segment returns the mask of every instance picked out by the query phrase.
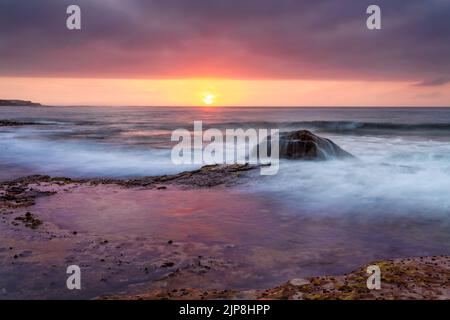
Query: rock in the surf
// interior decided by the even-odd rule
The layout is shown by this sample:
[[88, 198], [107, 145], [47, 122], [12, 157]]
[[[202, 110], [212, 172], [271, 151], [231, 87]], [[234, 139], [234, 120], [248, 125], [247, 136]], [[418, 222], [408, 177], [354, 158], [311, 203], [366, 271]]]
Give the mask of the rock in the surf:
[[[344, 159], [349, 158], [354, 158], [354, 156], [341, 148], [329, 139], [320, 137], [307, 130], [300, 130], [298, 131], [288, 132], [279, 134], [279, 154], [280, 158], [291, 159], [314, 160]], [[270, 151], [270, 143], [268, 146]]]

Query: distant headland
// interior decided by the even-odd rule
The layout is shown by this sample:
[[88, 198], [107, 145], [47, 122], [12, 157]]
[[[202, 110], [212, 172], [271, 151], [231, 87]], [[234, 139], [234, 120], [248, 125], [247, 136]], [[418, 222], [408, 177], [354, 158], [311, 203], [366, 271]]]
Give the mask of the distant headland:
[[41, 106], [41, 104], [30, 101], [22, 100], [10, 100], [0, 99], [0, 106]]

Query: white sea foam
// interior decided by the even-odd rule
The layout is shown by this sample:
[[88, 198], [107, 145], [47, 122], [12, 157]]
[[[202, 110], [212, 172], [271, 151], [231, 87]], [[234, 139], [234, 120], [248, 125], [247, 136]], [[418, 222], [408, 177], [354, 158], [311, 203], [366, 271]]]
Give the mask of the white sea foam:
[[16, 133], [0, 133], [0, 161], [17, 165], [31, 169], [41, 174], [60, 175], [75, 177], [121, 177], [136, 176], [169, 174], [197, 168], [199, 166], [187, 165], [174, 167], [170, 160], [170, 150], [146, 148], [132, 148], [105, 143], [70, 140], [50, 140], [29, 138], [29, 131], [26, 138]]
[[[62, 133], [71, 133], [71, 130], [58, 128], [55, 140], [55, 130], [43, 128], [35, 129], [25, 128], [0, 131], [0, 161], [30, 169], [34, 172], [41, 174], [60, 175], [74, 177], [124, 177], [154, 175], [172, 174], [200, 168], [203, 164], [194, 164], [174, 165], [170, 157], [171, 149], [152, 148], [148, 145], [133, 145], [129, 146], [125, 143], [115, 144], [111, 142], [106, 142], [84, 139], [69, 139], [58, 136]], [[248, 147], [245, 143], [238, 145], [227, 141], [224, 146], [224, 153], [228, 154], [237, 148], [240, 162], [245, 162], [245, 157], [255, 146]], [[202, 155], [202, 150], [194, 147], [192, 153]], [[209, 143], [205, 142], [203, 148]]]
[[[265, 177], [263, 183], [257, 178], [247, 191], [266, 193], [291, 207], [315, 214], [358, 213], [380, 213], [399, 214], [416, 212], [439, 215], [450, 213], [450, 144], [446, 142], [370, 136], [336, 136], [328, 136], [339, 145], [356, 156], [359, 160], [339, 161], [282, 161], [279, 173], [273, 177]], [[33, 138], [29, 129], [0, 133], [0, 161], [33, 169], [34, 172], [42, 174], [90, 177], [94, 176], [115, 177], [170, 174], [197, 168], [201, 165], [190, 165], [174, 166], [170, 159], [170, 149], [157, 149], [146, 147], [129, 147], [84, 140], [54, 140], [41, 137]]]
[[[251, 187], [246, 186], [245, 191], [262, 192], [300, 211], [315, 214], [355, 213], [362, 214], [377, 213], [398, 214], [419, 212], [431, 215], [448, 215], [450, 211], [450, 109], [324, 109], [320, 108], [300, 109], [225, 109], [212, 112], [200, 109], [122, 108], [39, 108], [25, 111], [16, 108], [2, 109], [0, 119], [11, 119], [43, 123], [47, 125], [0, 129], [0, 163], [6, 164], [3, 168], [11, 168], [15, 165], [25, 168], [25, 172], [69, 176], [136, 176], [174, 173], [199, 167], [195, 166], [174, 166], [170, 160], [170, 147], [165, 145], [165, 137], [153, 136], [155, 132], [163, 134], [173, 129], [186, 126], [194, 119], [202, 119], [221, 128], [233, 128], [239, 125], [258, 128], [277, 127], [286, 130], [309, 129], [324, 137], [331, 139], [344, 149], [359, 157], [358, 161], [305, 162], [299, 161], [282, 161], [279, 173], [275, 176], [256, 179]], [[169, 149], [152, 148], [152, 141]]]
[[334, 141], [356, 156], [359, 160], [317, 162], [313, 161], [282, 161], [278, 175], [266, 179], [264, 184], [257, 180], [252, 189], [269, 194], [293, 208], [297, 208], [301, 211], [317, 214], [374, 214], [426, 214], [432, 216], [450, 214], [450, 144], [436, 141], [418, 141], [394, 138], [361, 137], [333, 137]]

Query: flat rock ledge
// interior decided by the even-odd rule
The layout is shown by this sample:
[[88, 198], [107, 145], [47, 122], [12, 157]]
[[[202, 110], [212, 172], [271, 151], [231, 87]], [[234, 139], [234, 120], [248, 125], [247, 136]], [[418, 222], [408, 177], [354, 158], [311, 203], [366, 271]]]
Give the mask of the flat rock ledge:
[[418, 257], [378, 261], [370, 264], [379, 266], [381, 271], [381, 290], [368, 290], [366, 283], [368, 276], [366, 272], [368, 265], [348, 274], [339, 276], [326, 276], [294, 279], [275, 288], [264, 290], [250, 290], [246, 291], [228, 290], [207, 290], [196, 288], [181, 288], [168, 291], [163, 289], [154, 290], [149, 292], [135, 295], [111, 296], [102, 296], [97, 299], [112, 300], [151, 300], [166, 299], [187, 300], [210, 299], [245, 299], [258, 300], [262, 299], [319, 300], [409, 300], [422, 299], [433, 300], [450, 298], [450, 256], [435, 256], [431, 257]]
[[175, 185], [181, 187], [196, 188], [222, 186], [231, 186], [236, 184], [241, 178], [243, 182], [248, 173], [258, 167], [246, 164], [238, 164], [234, 165], [217, 165], [205, 166], [197, 170], [179, 173], [180, 174], [157, 176], [152, 176], [135, 179], [73, 179], [65, 177], [52, 177], [45, 175], [34, 175], [8, 181], [0, 182], [0, 206], [19, 207], [24, 207], [33, 205], [37, 197], [48, 196], [56, 193], [56, 191], [43, 191], [38, 187], [43, 184], [50, 186], [63, 187], [67, 185], [81, 184], [94, 186], [113, 184], [129, 188], [136, 188], [140, 187], [162, 189], [166, 188], [169, 185]]

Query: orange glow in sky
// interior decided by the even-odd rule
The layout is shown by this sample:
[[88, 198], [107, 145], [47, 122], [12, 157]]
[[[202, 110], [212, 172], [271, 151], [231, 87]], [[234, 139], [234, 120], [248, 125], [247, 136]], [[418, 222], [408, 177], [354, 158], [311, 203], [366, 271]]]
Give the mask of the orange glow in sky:
[[414, 82], [374, 81], [296, 80], [241, 80], [219, 79], [173, 79], [155, 80], [133, 79], [102, 79], [42, 78], [0, 78], [0, 99], [20, 99], [31, 100], [50, 105], [90, 105], [113, 106], [199, 106], [203, 105], [226, 106], [450, 106], [450, 84], [439, 86], [417, 86]]

